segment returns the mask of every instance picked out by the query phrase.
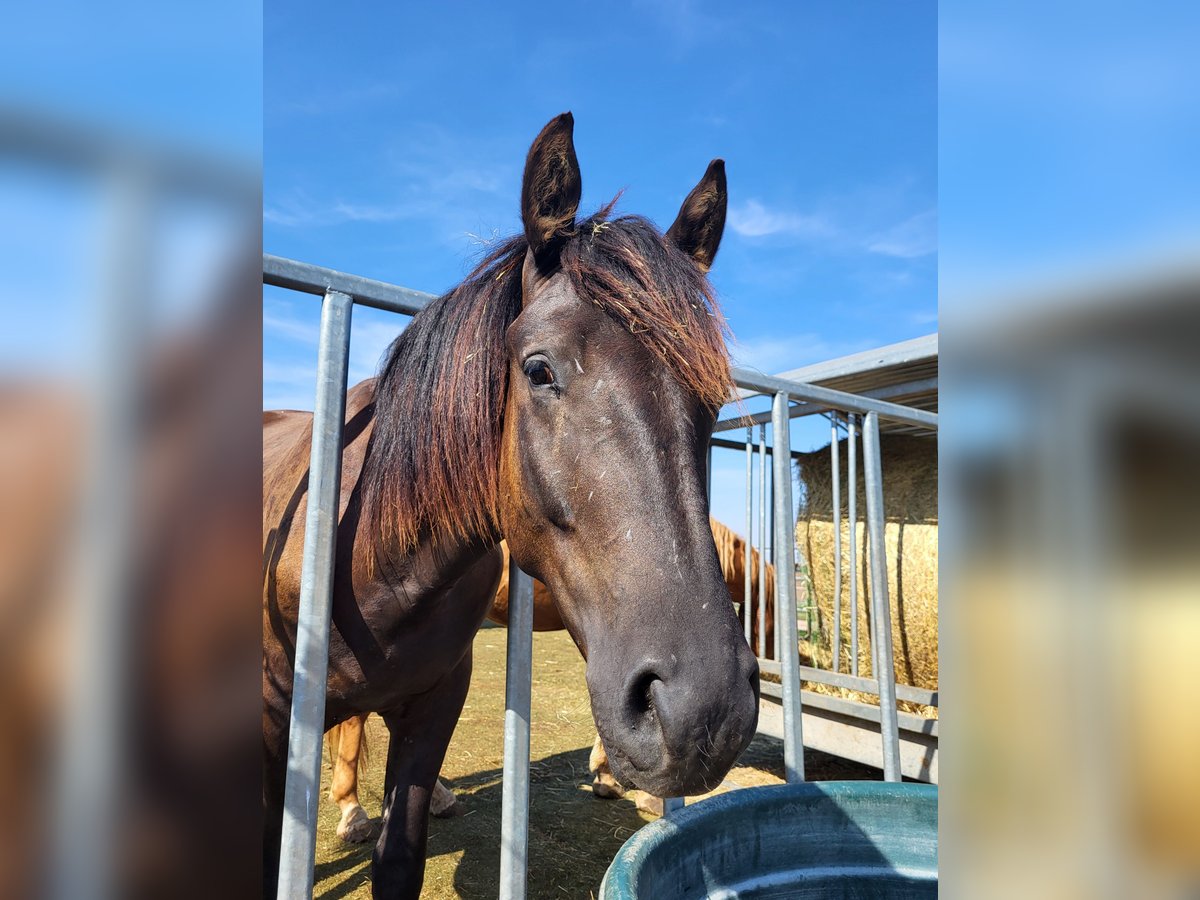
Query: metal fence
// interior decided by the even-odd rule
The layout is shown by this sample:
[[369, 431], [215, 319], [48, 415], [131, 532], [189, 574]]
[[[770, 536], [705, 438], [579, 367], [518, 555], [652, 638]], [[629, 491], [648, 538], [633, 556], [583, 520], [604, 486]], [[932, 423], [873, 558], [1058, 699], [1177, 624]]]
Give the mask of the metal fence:
[[[789, 780], [803, 780], [803, 768], [802, 743], [799, 695], [802, 680], [878, 696], [882, 767], [886, 781], [902, 780], [897, 699], [937, 707], [937, 691], [895, 683], [891, 617], [885, 541], [885, 517], [880, 436], [881, 419], [906, 432], [937, 434], [938, 414], [871, 397], [735, 370], [735, 382], [746, 393], [773, 397], [772, 412], [726, 418], [717, 423], [715, 434], [746, 428], [744, 444], [714, 435], [712, 447], [745, 453], [745, 524], [743, 625], [745, 637], [759, 659], [760, 671], [780, 677], [786, 770]], [[790, 451], [789, 419], [819, 414], [830, 422], [831, 514], [833, 545], [832, 629], [829, 637], [831, 665], [821, 669], [815, 646], [812, 603], [803, 610], [812, 666], [799, 665], [799, 612], [795, 598], [796, 526], [790, 465], [799, 454]], [[859, 520], [857, 502], [860, 434], [864, 488], [870, 634], [859, 636], [857, 568], [859, 564], [856, 536]], [[774, 559], [776, 581], [774, 647], [765, 648], [766, 559]], [[849, 672], [843, 672], [842, 560], [849, 560]], [[841, 434], [846, 440], [848, 526], [851, 539], [843, 549], [841, 538]], [[759, 550], [757, 622], [758, 644], [752, 641], [751, 569], [754, 549]], [[858, 669], [860, 637], [871, 654], [871, 678], [861, 677]], [[758, 460], [757, 547], [755, 540], [754, 457]], [[772, 474], [768, 482], [767, 457], [772, 457]], [[772, 441], [767, 440], [767, 423], [771, 425]]]
[[[785, 773], [789, 783], [804, 779], [801, 697], [801, 679], [878, 693], [885, 779], [900, 781], [900, 764], [884, 534], [883, 489], [879, 434], [880, 419], [936, 430], [938, 415], [877, 399], [735, 369], [733, 378], [741, 390], [772, 397], [771, 413], [720, 421], [718, 431], [746, 427], [747, 493], [746, 599], [750, 597], [752, 425], [759, 424], [760, 496], [760, 586], [765, 586], [766, 546], [771, 545], [776, 575], [775, 662], [759, 659], [764, 671], [774, 671], [781, 677]], [[288, 899], [312, 895], [317, 809], [305, 795], [306, 785], [319, 784], [343, 427], [351, 317], [355, 303], [412, 316], [433, 298], [429, 295], [325, 268], [263, 254], [263, 283], [323, 297], [306, 528], [297, 636], [278, 897]], [[873, 680], [835, 671], [800, 667], [789, 419], [818, 413], [830, 415], [834, 437], [843, 415], [848, 429], [862, 429], [871, 577]], [[515, 900], [526, 896], [533, 584], [513, 563], [510, 575], [510, 617], [508, 629], [502, 814], [500, 898]], [[712, 448], [743, 449], [741, 444], [714, 436]], [[746, 638], [750, 640], [749, 602], [743, 604]], [[771, 491], [767, 490], [765, 458], [772, 458]], [[759, 635], [765, 635], [764, 603], [759, 604]], [[666, 812], [682, 806], [682, 798], [667, 799]], [[767, 447], [765, 425], [770, 422], [773, 441]], [[832, 465], [837, 466], [838, 441], [834, 439]], [[854, 473], [857, 459], [852, 454], [847, 462]], [[850, 638], [857, 643], [856, 624]]]

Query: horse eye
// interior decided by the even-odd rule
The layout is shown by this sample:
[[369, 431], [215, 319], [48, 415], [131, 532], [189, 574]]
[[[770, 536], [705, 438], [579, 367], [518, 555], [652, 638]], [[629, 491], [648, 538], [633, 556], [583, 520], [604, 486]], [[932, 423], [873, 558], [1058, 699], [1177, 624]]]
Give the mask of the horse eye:
[[524, 371], [531, 383], [536, 386], [545, 386], [553, 384], [555, 380], [553, 371], [545, 361], [538, 359], [527, 361]]

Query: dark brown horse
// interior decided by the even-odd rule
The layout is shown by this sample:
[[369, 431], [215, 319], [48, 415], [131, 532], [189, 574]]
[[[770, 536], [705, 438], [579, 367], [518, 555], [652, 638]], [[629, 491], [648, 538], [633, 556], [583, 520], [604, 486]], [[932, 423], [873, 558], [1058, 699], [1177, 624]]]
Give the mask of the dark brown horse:
[[[727, 209], [723, 163], [714, 160], [665, 236], [641, 217], [609, 218], [609, 208], [577, 223], [581, 181], [572, 139], [573, 119], [566, 113], [547, 124], [528, 152], [522, 187], [523, 234], [501, 242], [464, 282], [419, 313], [393, 344], [378, 376], [348, 392], [325, 727], [366, 711], [380, 711], [391, 737], [386, 766], [383, 825], [373, 858], [373, 891], [379, 897], [417, 897], [423, 880], [429, 799], [469, 684], [472, 638], [485, 617], [501, 574], [501, 538], [519, 564], [551, 589], [568, 630], [585, 656], [593, 711], [615, 775], [658, 796], [703, 792], [718, 783], [754, 734], [757, 717], [758, 670], [730, 605], [707, 521], [704, 487], [707, 443], [716, 413], [732, 389], [722, 323], [705, 274], [717, 250]], [[267, 890], [276, 882], [312, 416], [293, 412], [264, 415], [264, 847]]]

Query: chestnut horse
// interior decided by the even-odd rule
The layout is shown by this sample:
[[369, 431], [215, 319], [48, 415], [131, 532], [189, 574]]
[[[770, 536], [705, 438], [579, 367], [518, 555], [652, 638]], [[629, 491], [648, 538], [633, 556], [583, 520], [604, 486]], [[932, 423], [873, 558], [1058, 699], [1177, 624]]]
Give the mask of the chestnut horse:
[[[558, 596], [562, 620], [584, 656], [594, 717], [617, 778], [656, 795], [698, 794], [718, 784], [756, 732], [759, 671], [732, 610], [707, 521], [705, 495], [706, 448], [716, 414], [733, 390], [722, 320], [706, 275], [720, 243], [727, 203], [723, 162], [714, 159], [665, 236], [643, 217], [610, 218], [611, 206], [577, 223], [581, 184], [569, 112], [547, 124], [528, 152], [521, 189], [522, 233], [500, 243], [462, 283], [418, 313], [389, 349], [378, 376], [349, 390], [341, 475], [325, 727], [369, 711], [379, 711], [390, 734], [381, 832], [373, 853], [372, 878], [375, 897], [418, 897], [423, 879], [430, 798], [469, 685], [472, 640], [491, 604], [502, 571], [502, 538], [518, 564]], [[264, 413], [264, 879], [268, 897], [275, 893], [282, 815], [312, 417], [300, 412]]]
[[[366, 726], [367, 713], [349, 719], [331, 729], [324, 738], [330, 751], [333, 771], [328, 799], [338, 805], [340, 812], [337, 834], [342, 840], [353, 843], [367, 840], [371, 832], [370, 819], [360, 804], [357, 793], [359, 759], [367, 749]], [[745, 602], [745, 541], [725, 525], [710, 516], [710, 525], [723, 575], [733, 603], [739, 605]], [[593, 776], [593, 794], [605, 800], [624, 796], [624, 788], [612, 775], [601, 739], [597, 734], [589, 760], [589, 769]], [[533, 627], [534, 631], [558, 631], [565, 627], [547, 587], [539, 581], [535, 581]], [[775, 588], [774, 565], [765, 566], [766, 575], [765, 644], [762, 656], [774, 659], [774, 600]], [[758, 648], [758, 606], [763, 596], [759, 589], [759, 550], [751, 548], [751, 647]], [[508, 578], [506, 568], [486, 618], [500, 625], [508, 625]], [[457, 809], [455, 795], [438, 779], [431, 802], [431, 815], [438, 817], [453, 815]], [[661, 812], [661, 803], [639, 801], [639, 805], [650, 811]], [[508, 560], [507, 546], [502, 543], [506, 565]]]

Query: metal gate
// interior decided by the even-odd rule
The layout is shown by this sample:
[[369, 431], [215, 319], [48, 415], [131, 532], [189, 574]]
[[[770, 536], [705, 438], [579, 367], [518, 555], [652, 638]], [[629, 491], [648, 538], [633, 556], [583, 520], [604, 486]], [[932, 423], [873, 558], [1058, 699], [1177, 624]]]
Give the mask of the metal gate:
[[[765, 538], [765, 516], [770, 508], [776, 585], [777, 672], [781, 677], [785, 772], [788, 782], [804, 780], [800, 678], [878, 692], [885, 780], [901, 780], [884, 533], [883, 492], [879, 435], [880, 418], [936, 430], [938, 415], [873, 398], [734, 369], [734, 381], [744, 392], [772, 397], [772, 410], [747, 419], [748, 526], [753, 423], [760, 425], [759, 457], [772, 456], [773, 489], [768, 503], [763, 468], [759, 535]], [[263, 283], [322, 297], [310, 478], [298, 620], [278, 896], [283, 900], [311, 897], [313, 888], [317, 809], [310, 792], [320, 779], [334, 559], [351, 317], [355, 303], [412, 316], [433, 299], [432, 295], [308, 264], [263, 254]], [[801, 671], [798, 645], [790, 433], [790, 418], [811, 413], [843, 414], [852, 429], [861, 421], [869, 539], [874, 668], [874, 681], [836, 672]], [[508, 628], [499, 897], [505, 900], [525, 898], [527, 868], [533, 583], [513, 562], [510, 572], [510, 619]], [[766, 447], [765, 426], [769, 420], [774, 435], [771, 448]], [[683, 804], [682, 797], [665, 801], [667, 813]], [[748, 601], [743, 610], [747, 640], [750, 633]], [[742, 447], [715, 437], [713, 447]]]

